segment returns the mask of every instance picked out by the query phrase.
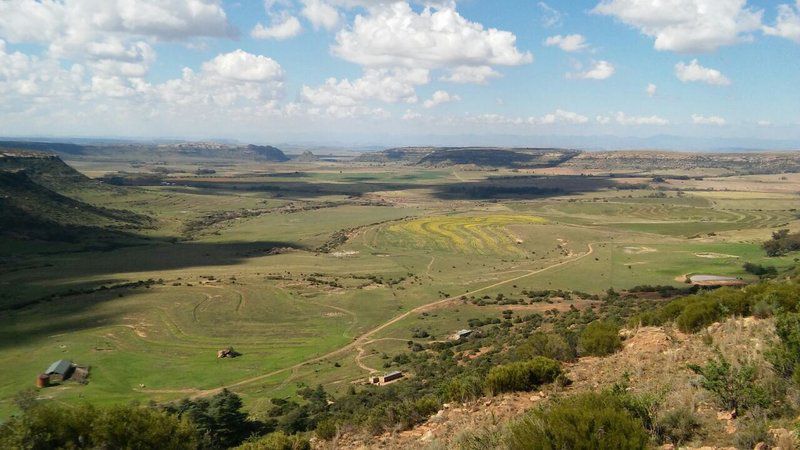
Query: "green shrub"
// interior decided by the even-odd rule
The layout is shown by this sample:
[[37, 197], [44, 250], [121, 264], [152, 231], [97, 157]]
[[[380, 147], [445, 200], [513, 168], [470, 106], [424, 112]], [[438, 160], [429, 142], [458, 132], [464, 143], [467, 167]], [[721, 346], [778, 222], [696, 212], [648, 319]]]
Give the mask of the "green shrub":
[[465, 430], [456, 435], [453, 443], [454, 448], [461, 450], [480, 450], [501, 448], [502, 440], [502, 434], [494, 428], [488, 428], [484, 427], [476, 430], [470, 429]]
[[709, 360], [705, 366], [689, 365], [691, 370], [700, 376], [700, 385], [714, 395], [721, 408], [741, 412], [754, 407], [767, 407], [770, 403], [770, 397], [768, 392], [761, 383], [756, 383], [756, 367], [749, 364], [743, 364], [737, 367], [733, 366], [720, 354], [716, 360]]
[[610, 322], [596, 321], [589, 324], [583, 331], [580, 336], [579, 343], [579, 347], [582, 355], [605, 356], [613, 353], [620, 349], [622, 345], [618, 327]]
[[781, 256], [791, 252], [800, 250], [800, 232], [790, 233], [788, 229], [783, 229], [772, 233], [772, 239], [763, 243], [762, 246], [769, 257]]
[[532, 390], [540, 385], [553, 382], [562, 372], [559, 362], [545, 357], [536, 357], [529, 361], [517, 362], [493, 367], [489, 372], [486, 378], [485, 383], [487, 389], [490, 393], [495, 394], [504, 392], [523, 391], [528, 391]]
[[779, 282], [763, 282], [740, 289], [732, 288], [722, 288], [712, 291], [676, 299], [656, 310], [644, 313], [631, 320], [632, 324], [659, 325], [674, 321], [682, 331], [691, 333], [701, 330], [712, 323], [733, 316], [765, 315], [775, 311], [781, 311], [786, 313], [799, 312], [800, 284], [796, 280]]
[[283, 431], [278, 431], [266, 435], [254, 441], [245, 443], [235, 448], [238, 450], [311, 450], [311, 445], [308, 440], [297, 435], [286, 435]]
[[677, 408], [668, 411], [659, 416], [655, 422], [653, 432], [659, 443], [670, 443], [677, 447], [690, 441], [698, 432], [701, 428], [701, 424], [696, 414], [690, 408]]
[[762, 319], [770, 317], [774, 314], [773, 306], [762, 300], [755, 304], [752, 309], [752, 313], [754, 317]]
[[441, 396], [445, 402], [465, 402], [473, 400], [481, 396], [483, 392], [483, 382], [478, 376], [461, 376], [450, 380], [442, 387]]
[[643, 427], [649, 431], [653, 431], [655, 427], [656, 413], [660, 402], [659, 398], [651, 394], [633, 394], [627, 391], [627, 378], [623, 384], [616, 383], [609, 392], [630, 415], [641, 422]]
[[28, 408], [19, 416], [12, 419], [0, 426], [0, 448], [48, 449], [55, 448], [127, 448], [134, 449], [154, 448], [178, 450], [183, 449], [196, 449], [199, 445], [199, 435], [196, 429], [186, 421], [155, 409], [128, 405], [101, 409], [86, 404], [70, 407], [47, 403]]
[[613, 395], [605, 394], [587, 393], [557, 401], [548, 407], [532, 411], [523, 418], [510, 426], [506, 440], [509, 450], [559, 450], [563, 449], [578, 450], [613, 449], [624, 450], [641, 450], [647, 447], [649, 437], [641, 422], [630, 415]]
[[708, 325], [720, 319], [724, 315], [723, 310], [718, 303], [714, 302], [698, 301], [687, 305], [676, 319], [676, 324], [681, 331], [689, 333], [693, 333], [699, 331]]
[[747, 272], [760, 277], [772, 277], [777, 275], [777, 269], [773, 266], [765, 266], [748, 262], [743, 265], [743, 269]]
[[557, 334], [551, 333], [535, 332], [516, 348], [515, 353], [516, 357], [520, 360], [528, 360], [538, 356], [542, 356], [561, 361], [573, 361], [577, 356], [575, 351], [570, 345], [565, 338]]
[[335, 420], [329, 419], [323, 419], [317, 423], [315, 431], [315, 435], [320, 439], [325, 440], [330, 440], [334, 438], [338, 433], [338, 426]]
[[800, 381], [800, 364], [798, 364], [800, 357], [800, 314], [796, 313], [785, 313], [777, 316], [776, 321], [776, 333], [779, 339], [778, 344], [769, 349], [765, 355], [766, 359], [772, 364], [774, 370], [781, 376], [785, 378], [791, 378], [796, 381]]
[[772, 437], [769, 431], [769, 425], [766, 415], [760, 412], [756, 412], [747, 415], [737, 421], [737, 431], [734, 437], [734, 443], [738, 449], [747, 450], [753, 449], [758, 443], [765, 442], [771, 449]]

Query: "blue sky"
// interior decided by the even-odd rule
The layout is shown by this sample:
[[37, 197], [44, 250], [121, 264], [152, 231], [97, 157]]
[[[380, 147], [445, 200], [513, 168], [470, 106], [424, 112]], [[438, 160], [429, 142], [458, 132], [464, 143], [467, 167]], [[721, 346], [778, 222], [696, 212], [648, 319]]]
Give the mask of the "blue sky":
[[8, 0], [0, 3], [0, 126], [1, 135], [227, 138], [261, 142], [422, 142], [427, 135], [462, 143], [466, 136], [514, 135], [535, 146], [538, 136], [645, 136], [664, 135], [703, 138], [800, 140], [800, 0], [606, 0], [582, 1], [466, 0], [458, 2], [385, 2], [378, 0], [278, 0], [254, 1], [174, 0]]

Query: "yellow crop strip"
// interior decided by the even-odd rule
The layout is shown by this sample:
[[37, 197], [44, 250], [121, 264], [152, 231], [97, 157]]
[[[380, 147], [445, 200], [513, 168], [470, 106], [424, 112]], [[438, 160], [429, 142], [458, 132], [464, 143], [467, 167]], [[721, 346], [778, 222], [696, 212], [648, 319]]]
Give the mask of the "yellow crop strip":
[[409, 243], [417, 247], [431, 248], [461, 252], [485, 254], [498, 253], [520, 252], [516, 241], [516, 237], [509, 232], [506, 227], [512, 225], [529, 225], [546, 223], [545, 219], [536, 216], [520, 215], [487, 215], [485, 216], [450, 216], [428, 217], [391, 225], [387, 229], [393, 241]]

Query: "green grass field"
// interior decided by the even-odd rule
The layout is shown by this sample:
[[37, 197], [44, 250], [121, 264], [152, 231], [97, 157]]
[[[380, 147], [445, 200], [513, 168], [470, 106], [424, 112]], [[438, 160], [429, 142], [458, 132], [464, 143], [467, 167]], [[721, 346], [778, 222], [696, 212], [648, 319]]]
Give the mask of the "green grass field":
[[[41, 396], [69, 403], [84, 400], [100, 403], [174, 400], [228, 386], [242, 394], [252, 411], [263, 410], [270, 397], [292, 397], [299, 386], [322, 384], [330, 391], [340, 391], [369, 374], [363, 366], [383, 371], [384, 357], [406, 350], [412, 329], [422, 327], [439, 339], [464, 326], [470, 318], [497, 317], [501, 308], [452, 302], [425, 314], [415, 312], [374, 332], [381, 325], [422, 305], [476, 291], [481, 295], [520, 295], [521, 290], [560, 289], [598, 293], [610, 287], [620, 290], [642, 284], [681, 285], [686, 274], [730, 275], [754, 280], [741, 269], [745, 261], [789, 269], [798, 255], [767, 259], [759, 245], [775, 228], [799, 226], [795, 198], [771, 192], [766, 180], [761, 191], [656, 191], [652, 189], [620, 190], [606, 187], [557, 195], [511, 195], [494, 199], [447, 198], [436, 194], [439, 186], [486, 182], [498, 172], [361, 168], [342, 164], [297, 167], [298, 171], [229, 167], [205, 185], [147, 187], [77, 192], [70, 195], [90, 204], [154, 216], [158, 225], [138, 232], [149, 241], [139, 245], [97, 250], [3, 238], [0, 243], [12, 255], [0, 265], [0, 364], [10, 368], [0, 380], [0, 420], [15, 411], [11, 400], [18, 391], [33, 387], [36, 376], [56, 359], [67, 358], [92, 368], [88, 385], [69, 383], [39, 391]], [[216, 351], [231, 345], [243, 355], [235, 359], [216, 359]], [[83, 163], [96, 174], [119, 168]], [[130, 287], [122, 284], [148, 280], [154, 281]]]

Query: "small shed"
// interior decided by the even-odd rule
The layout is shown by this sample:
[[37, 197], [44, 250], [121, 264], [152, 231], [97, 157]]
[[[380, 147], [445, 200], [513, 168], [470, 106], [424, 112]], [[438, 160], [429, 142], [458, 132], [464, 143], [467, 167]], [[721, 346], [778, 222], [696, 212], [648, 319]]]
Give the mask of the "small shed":
[[400, 371], [395, 371], [384, 375], [381, 382], [385, 383], [399, 379], [403, 377], [403, 373]]
[[457, 331], [453, 336], [453, 340], [460, 340], [465, 338], [469, 336], [473, 333], [473, 330], [465, 329], [464, 329]]
[[45, 372], [44, 374], [48, 376], [50, 381], [63, 381], [69, 379], [75, 369], [75, 365], [69, 360], [62, 359], [52, 363]]

